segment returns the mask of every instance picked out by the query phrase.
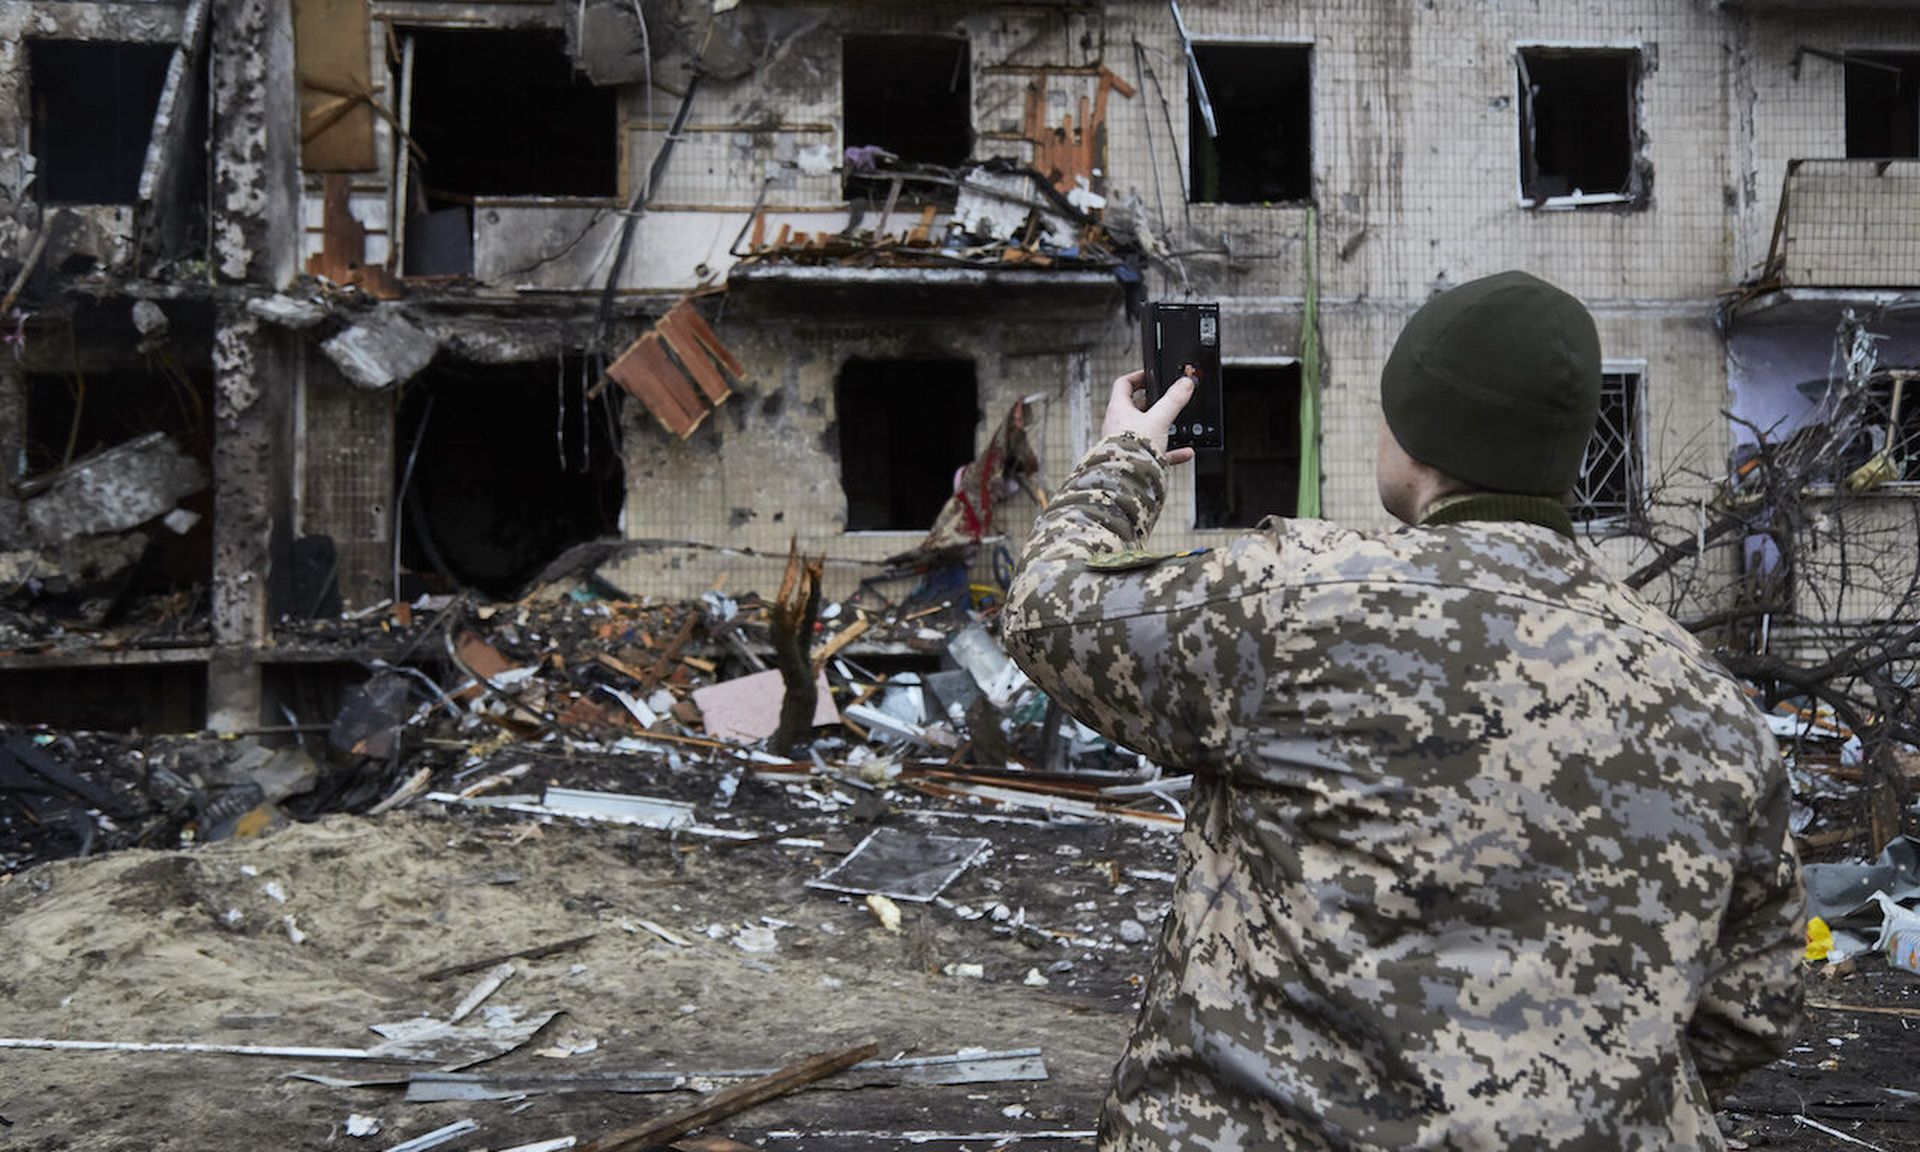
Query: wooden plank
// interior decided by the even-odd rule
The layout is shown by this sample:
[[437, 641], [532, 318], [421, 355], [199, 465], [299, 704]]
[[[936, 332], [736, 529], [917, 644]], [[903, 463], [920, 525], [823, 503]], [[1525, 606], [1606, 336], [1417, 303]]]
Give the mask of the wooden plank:
[[698, 1105], [643, 1124], [623, 1129], [588, 1145], [585, 1152], [637, 1152], [673, 1141], [695, 1130], [801, 1088], [878, 1054], [878, 1045], [870, 1043], [836, 1052], [819, 1054], [764, 1077], [717, 1092]]
[[[376, 167], [372, 97], [370, 21], [366, 0], [292, 0], [298, 94], [302, 129], [301, 164], [305, 170], [323, 172], [368, 171]], [[308, 129], [316, 123], [321, 112], [336, 101], [338, 91], [360, 95], [349, 108], [308, 138]], [[310, 80], [336, 90], [335, 95], [309, 85]]]
[[681, 301], [668, 315], [675, 318], [675, 324], [683, 326], [689, 330], [723, 368], [737, 379], [745, 380], [748, 376], [745, 367], [726, 347], [697, 310], [689, 302]]
[[667, 356], [656, 333], [649, 331], [607, 369], [607, 375], [640, 400], [671, 434], [684, 440], [705, 419], [706, 409], [680, 369]]
[[687, 322], [681, 310], [688, 306], [680, 305], [663, 317], [656, 328], [709, 402], [716, 407], [730, 396], [730, 387], [696, 333]]
[[322, 251], [308, 259], [308, 274], [323, 276], [337, 284], [347, 285], [364, 260], [366, 229], [351, 213], [349, 202], [349, 178], [342, 173], [328, 173], [324, 179]]

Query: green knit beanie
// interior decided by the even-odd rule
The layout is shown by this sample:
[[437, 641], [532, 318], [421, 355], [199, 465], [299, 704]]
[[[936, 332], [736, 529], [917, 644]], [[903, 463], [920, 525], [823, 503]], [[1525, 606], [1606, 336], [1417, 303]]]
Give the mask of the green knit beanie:
[[1399, 336], [1381, 377], [1381, 400], [1386, 423], [1407, 455], [1484, 491], [1556, 497], [1572, 489], [1598, 414], [1601, 373], [1599, 340], [1592, 316], [1575, 297], [1525, 272], [1507, 271], [1470, 282], [1436, 296], [1416, 312]]

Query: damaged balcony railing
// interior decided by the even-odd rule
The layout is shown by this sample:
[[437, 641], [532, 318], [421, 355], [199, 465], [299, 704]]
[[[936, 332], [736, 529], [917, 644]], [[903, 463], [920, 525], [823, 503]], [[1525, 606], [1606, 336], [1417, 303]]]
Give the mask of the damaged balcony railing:
[[1820, 287], [1874, 289], [1907, 288], [1920, 285], [1920, 159], [1802, 159], [1788, 161], [1763, 281], [1771, 287]]

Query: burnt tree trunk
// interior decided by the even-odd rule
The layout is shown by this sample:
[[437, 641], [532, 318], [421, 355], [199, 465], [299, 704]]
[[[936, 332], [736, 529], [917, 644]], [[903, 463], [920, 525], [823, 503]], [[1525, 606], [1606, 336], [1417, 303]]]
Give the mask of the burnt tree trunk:
[[770, 608], [770, 630], [775, 664], [782, 676], [784, 690], [778, 726], [770, 741], [770, 750], [777, 755], [789, 755], [810, 732], [818, 701], [817, 675], [811, 660], [811, 641], [818, 613], [824, 556], [808, 560], [798, 554], [797, 537], [790, 546], [790, 555], [778, 595]]

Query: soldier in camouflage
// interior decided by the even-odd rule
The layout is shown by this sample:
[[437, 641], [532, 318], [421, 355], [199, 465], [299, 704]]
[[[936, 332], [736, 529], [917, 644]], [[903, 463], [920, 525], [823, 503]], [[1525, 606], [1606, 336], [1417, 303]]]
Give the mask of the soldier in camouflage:
[[1410, 526], [1373, 536], [1316, 521], [1275, 519], [1215, 549], [1171, 556], [1139, 552], [1165, 500], [1168, 467], [1191, 453], [1165, 454], [1167, 428], [1192, 389], [1180, 382], [1145, 412], [1132, 399], [1141, 373], [1116, 380], [1104, 434], [1037, 522], [1009, 597], [1005, 641], [1026, 672], [1086, 724], [1194, 779], [1178, 883], [1140, 1015], [1102, 1118], [1101, 1149], [1723, 1149], [1709, 1095], [1784, 1050], [1802, 1005], [1797, 963], [1804, 917], [1782, 764], [1757, 710], [1686, 632], [1605, 573], [1577, 541], [1563, 504], [1597, 413], [1600, 351], [1591, 315], [1569, 295], [1522, 273], [1502, 273], [1437, 296], [1408, 323], [1383, 374], [1380, 485], [1384, 505]]

